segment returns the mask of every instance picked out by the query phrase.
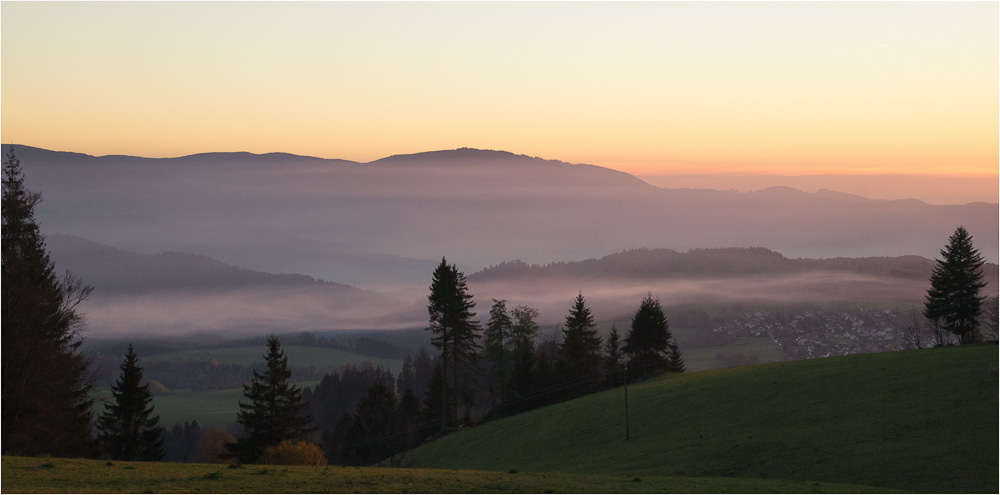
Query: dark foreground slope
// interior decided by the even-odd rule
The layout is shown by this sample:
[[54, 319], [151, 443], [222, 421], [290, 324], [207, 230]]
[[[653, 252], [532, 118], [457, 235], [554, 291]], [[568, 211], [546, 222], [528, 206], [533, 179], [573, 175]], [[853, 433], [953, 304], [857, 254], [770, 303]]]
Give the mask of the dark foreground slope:
[[996, 345], [849, 356], [666, 376], [629, 387], [630, 439], [625, 439], [624, 391], [620, 388], [476, 427], [418, 448], [407, 457], [409, 466], [530, 472], [606, 473], [777, 479], [857, 484], [920, 492], [998, 492], [998, 390]]

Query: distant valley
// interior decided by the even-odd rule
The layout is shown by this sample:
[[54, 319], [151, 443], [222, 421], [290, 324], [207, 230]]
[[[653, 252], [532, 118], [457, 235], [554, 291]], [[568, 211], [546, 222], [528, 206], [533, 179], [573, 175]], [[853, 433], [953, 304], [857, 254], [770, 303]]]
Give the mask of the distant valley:
[[[601, 322], [626, 321], [646, 292], [658, 296], [667, 308], [695, 308], [716, 315], [742, 308], [782, 309], [792, 307], [883, 307], [905, 309], [922, 304], [933, 260], [916, 256], [876, 258], [792, 259], [763, 248], [698, 249], [683, 253], [662, 249], [637, 249], [581, 261], [531, 265], [521, 261], [505, 262], [468, 275], [470, 288], [483, 315], [495, 298], [540, 309], [539, 322], [547, 326], [559, 324], [576, 293], [583, 292]], [[152, 255], [133, 253], [72, 236], [52, 235], [46, 240], [58, 269], [70, 269], [96, 289], [85, 307], [92, 334], [176, 335], [215, 332], [231, 337], [319, 330], [422, 329], [426, 324], [426, 294], [418, 288], [398, 293], [382, 293], [319, 280], [304, 275], [272, 274], [235, 267], [204, 256], [173, 252]], [[998, 265], [986, 265], [987, 294], [998, 294]]]
[[[97, 289], [84, 307], [94, 334], [182, 334], [194, 332], [248, 335], [308, 330], [423, 328], [426, 324], [426, 292], [434, 266], [444, 257], [467, 274], [481, 315], [495, 298], [539, 308], [541, 324], [556, 325], [574, 296], [582, 291], [601, 322], [624, 321], [646, 292], [661, 298], [666, 307], [700, 307], [717, 314], [741, 308], [798, 305], [873, 305], [906, 308], [921, 304], [933, 258], [959, 224], [968, 228], [986, 259], [998, 261], [998, 205], [994, 203], [936, 206], [913, 200], [883, 201], [828, 191], [805, 193], [785, 187], [751, 192], [659, 188], [616, 170], [494, 151], [464, 149], [395, 156], [365, 164], [283, 154], [213, 153], [166, 159], [113, 156], [97, 157], [18, 146], [28, 186], [44, 194], [37, 214], [59, 268], [71, 268]], [[990, 294], [996, 294], [996, 265], [989, 265]], [[703, 250], [702, 248], [764, 246], [770, 249]]]

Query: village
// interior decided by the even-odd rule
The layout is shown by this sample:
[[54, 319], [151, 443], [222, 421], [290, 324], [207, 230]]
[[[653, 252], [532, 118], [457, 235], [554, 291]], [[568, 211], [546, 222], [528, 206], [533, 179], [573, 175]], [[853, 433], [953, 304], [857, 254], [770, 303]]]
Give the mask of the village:
[[928, 329], [920, 313], [915, 310], [900, 310], [856, 308], [848, 310], [808, 310], [797, 313], [786, 313], [760, 310], [746, 313], [713, 328], [713, 332], [735, 338], [758, 337], [769, 337], [777, 343], [788, 358], [793, 360], [876, 352], [892, 351], [935, 346], [937, 341], [932, 329]]

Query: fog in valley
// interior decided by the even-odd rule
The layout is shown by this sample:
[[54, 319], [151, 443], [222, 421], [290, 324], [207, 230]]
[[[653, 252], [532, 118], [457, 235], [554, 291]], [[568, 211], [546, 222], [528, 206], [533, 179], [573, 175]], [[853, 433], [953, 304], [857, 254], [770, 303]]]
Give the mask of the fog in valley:
[[[17, 146], [28, 187], [44, 194], [36, 213], [59, 269], [70, 268], [96, 289], [84, 306], [91, 335], [142, 335], [208, 332], [247, 335], [309, 330], [421, 328], [426, 325], [426, 295], [433, 269], [444, 256], [468, 276], [479, 314], [484, 319], [493, 298], [540, 309], [540, 324], [561, 322], [575, 295], [582, 291], [600, 321], [626, 320], [647, 292], [661, 299], [666, 307], [689, 305], [714, 307], [876, 301], [907, 307], [923, 303], [931, 262], [958, 224], [967, 227], [986, 259], [997, 261], [998, 209], [995, 203], [937, 206], [914, 200], [884, 201], [831, 192], [806, 193], [785, 187], [749, 192], [662, 188], [614, 170], [497, 152], [467, 149], [392, 157], [366, 164], [279, 154], [218, 153], [171, 159], [149, 159], [118, 156], [96, 157]], [[541, 265], [598, 258], [636, 248], [687, 250], [696, 248], [766, 246], [789, 259], [919, 255], [926, 265], [908, 276], [858, 273], [838, 266], [774, 267], [751, 273], [717, 274], [693, 267], [689, 272], [624, 277], [613, 268], [568, 276], [545, 272], [531, 279], [475, 275], [483, 268], [514, 260]]]

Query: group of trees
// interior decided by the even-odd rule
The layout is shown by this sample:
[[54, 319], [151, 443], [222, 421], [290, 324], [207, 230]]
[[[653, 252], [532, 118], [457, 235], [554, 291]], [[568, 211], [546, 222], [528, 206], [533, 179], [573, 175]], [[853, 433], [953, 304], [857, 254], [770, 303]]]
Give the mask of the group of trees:
[[[443, 259], [433, 274], [428, 309], [435, 346], [439, 351], [443, 381], [440, 409], [447, 412], [442, 416], [441, 429], [458, 426], [459, 398], [467, 411], [475, 406], [469, 386], [476, 383], [476, 374], [486, 377], [486, 387], [492, 414], [504, 414], [593, 392], [604, 386], [622, 384], [627, 364], [633, 369], [631, 378], [640, 378], [661, 372], [679, 372], [684, 370], [683, 358], [669, 328], [667, 318], [659, 301], [647, 294], [634, 316], [628, 333], [623, 342], [615, 327], [604, 341], [598, 334], [594, 317], [581, 292], [575, 299], [562, 326], [561, 342], [549, 341], [536, 348], [535, 341], [540, 331], [537, 309], [519, 305], [508, 310], [506, 300], [493, 300], [487, 323], [479, 336], [480, 324], [472, 320], [474, 303], [462, 273]], [[550, 352], [550, 359], [546, 359], [544, 352]]]
[[[328, 376], [308, 392], [290, 383], [291, 372], [277, 337], [268, 338], [264, 372], [253, 371], [237, 416], [243, 432], [237, 438], [216, 431], [210, 446], [197, 424], [185, 424], [168, 432], [159, 426], [150, 389], [131, 344], [120, 365], [120, 376], [111, 389], [112, 400], [96, 418], [96, 439], [91, 429], [94, 380], [79, 350], [84, 317], [76, 308], [93, 290], [69, 273], [58, 278], [33, 213], [42, 196], [25, 188], [20, 164], [11, 146], [3, 164], [2, 303], [4, 329], [2, 343], [2, 452], [15, 455], [98, 456], [128, 460], [158, 460], [164, 457], [164, 443], [182, 444], [188, 456], [197, 440], [203, 447], [197, 457], [217, 461], [222, 455], [244, 463], [297, 458], [317, 465], [327, 462], [317, 446], [307, 443], [320, 426], [326, 457], [343, 464], [369, 464], [387, 459], [395, 464], [399, 454], [439, 432], [468, 423], [480, 397], [486, 396], [493, 414], [502, 414], [577, 396], [663, 372], [684, 372], [684, 362], [660, 302], [648, 294], [642, 301], [624, 338], [613, 325], [605, 339], [599, 338], [594, 317], [580, 292], [565, 319], [560, 340], [539, 342], [538, 310], [525, 306], [508, 309], [505, 300], [494, 300], [485, 328], [475, 319], [475, 303], [462, 273], [443, 259], [433, 274], [428, 299], [429, 330], [439, 355], [408, 356], [398, 379], [379, 369], [345, 369], [342, 375]], [[960, 226], [944, 249], [931, 278], [923, 315], [938, 328], [958, 335], [963, 343], [974, 341], [983, 307], [982, 256], [972, 247], [972, 237]]]

